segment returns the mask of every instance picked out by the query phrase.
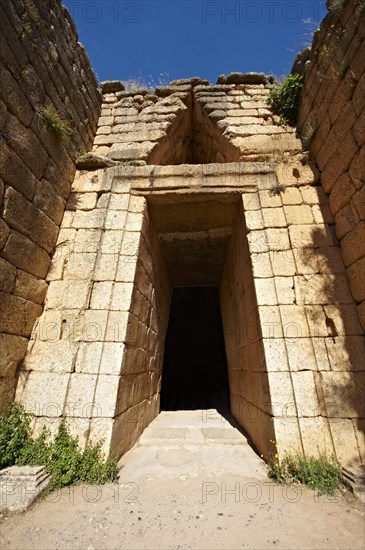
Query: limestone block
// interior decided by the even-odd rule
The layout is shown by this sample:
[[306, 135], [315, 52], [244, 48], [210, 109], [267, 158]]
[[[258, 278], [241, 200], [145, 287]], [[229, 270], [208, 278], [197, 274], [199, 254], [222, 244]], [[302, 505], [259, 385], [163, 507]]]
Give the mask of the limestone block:
[[[285, 251], [291, 248], [288, 231], [286, 228], [270, 228], [265, 231], [266, 236], [266, 240], [271, 251]], [[285, 256], [286, 252], [282, 255]]]
[[292, 277], [280, 277], [276, 276], [274, 280], [275, 282], [276, 291], [278, 302], [278, 304], [291, 304], [295, 303], [294, 281]]
[[119, 376], [99, 374], [96, 385], [93, 412], [93, 416], [100, 417], [114, 417], [117, 409], [118, 409], [118, 394], [121, 381], [121, 377]]
[[63, 413], [70, 373], [54, 373], [21, 371], [19, 375], [19, 379], [16, 391], [16, 401], [21, 402], [27, 411], [39, 416], [54, 418], [60, 417]]
[[365, 372], [352, 372], [328, 371], [321, 373], [321, 385], [325, 399], [328, 416], [332, 418], [341, 418], [362, 417], [364, 410], [364, 397], [363, 390], [365, 379]]
[[324, 309], [327, 319], [332, 319], [335, 329], [336, 335], [359, 335], [363, 334], [363, 332], [356, 314], [356, 304], [350, 304], [346, 305], [342, 304], [343, 305], [328, 305], [324, 306]]
[[50, 259], [46, 251], [24, 236], [14, 231], [11, 231], [9, 237], [3, 250], [3, 257], [17, 267], [42, 278], [46, 275], [50, 263]]
[[263, 338], [262, 343], [264, 348], [264, 352], [267, 371], [289, 371], [288, 363], [287, 352], [284, 339], [280, 338], [269, 338], [271, 339]]
[[342, 466], [356, 465], [361, 463], [362, 458], [358, 451], [357, 439], [351, 419], [341, 419], [337, 418], [335, 419], [329, 419], [329, 423], [336, 453], [336, 455]]
[[268, 228], [284, 227], [288, 226], [285, 218], [283, 208], [263, 208], [262, 211], [263, 216], [265, 225]]
[[19, 297], [1, 292], [1, 305], [0, 328], [1, 332], [5, 332], [22, 336], [29, 336], [32, 330], [35, 320], [42, 314], [42, 307], [39, 305]]
[[73, 243], [71, 247], [70, 254], [75, 253], [95, 253], [99, 251], [101, 238], [104, 237], [104, 232], [99, 229], [79, 229], [78, 231], [72, 230], [70, 231], [75, 231], [73, 241]]
[[84, 193], [79, 193], [71, 193], [68, 200], [66, 208], [68, 210], [74, 211], [83, 210], [87, 211], [95, 208], [97, 202], [98, 196], [96, 192], [88, 193], [82, 192]]
[[122, 373], [123, 377], [130, 374], [144, 372], [148, 372], [148, 363], [149, 357], [148, 353], [145, 349], [129, 345], [126, 348], [123, 358]]
[[251, 261], [252, 265], [248, 268], [252, 269], [253, 276], [256, 278], [268, 278], [273, 276], [271, 264], [271, 251], [266, 253], [253, 253], [251, 256]]
[[108, 316], [108, 311], [102, 310], [92, 310], [90, 309], [80, 313], [76, 310], [62, 310], [62, 339], [77, 342], [88, 342], [103, 341], [107, 330]]
[[14, 294], [23, 298], [34, 302], [39, 304], [43, 303], [48, 287], [47, 283], [43, 280], [33, 276], [26, 272], [18, 269], [17, 272], [14, 291]]
[[293, 225], [289, 227], [290, 240], [293, 248], [313, 247], [317, 247], [329, 245], [329, 246], [333, 245], [333, 238], [330, 230], [327, 224], [317, 224], [315, 225]]
[[340, 210], [337, 213], [335, 217], [336, 227], [336, 235], [338, 239], [341, 239], [355, 227], [360, 221], [359, 214], [356, 208], [353, 200], [352, 200]]
[[95, 374], [101, 373], [106, 374], [112, 374], [116, 375], [120, 374], [124, 351], [124, 343], [90, 342], [88, 343], [82, 343], [79, 345], [76, 363], [76, 372]]
[[284, 334], [286, 338], [293, 338], [295, 339], [309, 337], [309, 329], [306, 316], [304, 307], [297, 305], [280, 305], [280, 313], [282, 321], [282, 327]]
[[274, 208], [281, 207], [282, 205], [282, 197], [279, 193], [279, 195], [273, 195], [271, 191], [272, 190], [261, 190], [263, 191], [259, 191], [259, 197], [260, 203], [262, 208]]
[[91, 171], [77, 171], [72, 187], [73, 192], [91, 192], [108, 191], [110, 187], [110, 183], [107, 179], [103, 177], [104, 170], [99, 170]]
[[339, 247], [335, 246], [325, 246], [319, 248], [315, 250], [317, 261], [319, 267], [319, 271], [325, 273], [335, 273], [344, 274], [344, 266], [342, 256]]
[[347, 281], [345, 275], [327, 273], [326, 274], [314, 275], [304, 275], [300, 277], [295, 277], [295, 286], [297, 301], [298, 304], [330, 304], [334, 303], [343, 304], [352, 304], [352, 298], [349, 292]]
[[100, 229], [104, 227], [104, 223], [106, 215], [105, 211], [101, 209], [95, 210], [96, 209], [89, 211], [76, 211], [72, 222], [71, 227], [78, 229], [79, 228]]
[[102, 232], [101, 241], [100, 246], [98, 243], [97, 249], [101, 251], [102, 254], [118, 254], [122, 244], [123, 234], [124, 234], [122, 230], [106, 230]]
[[292, 381], [294, 388], [295, 398], [298, 417], [314, 417], [319, 416], [321, 411], [319, 406], [314, 376], [313, 371], [296, 371], [291, 374]]
[[42, 315], [37, 321], [34, 326], [31, 337], [32, 337], [32, 340], [51, 341], [58, 341], [61, 337], [62, 319], [60, 311], [52, 310], [44, 310]]
[[341, 336], [334, 338], [330, 338], [326, 339], [326, 347], [330, 365], [332, 370], [337, 371], [360, 371], [364, 370], [365, 364], [365, 346], [363, 337], [360, 335], [356, 336]]
[[285, 192], [281, 194], [282, 203], [285, 205], [298, 205], [303, 203], [301, 202], [303, 202], [301, 193], [299, 189], [295, 187], [286, 187]]
[[8, 225], [1, 219], [0, 220], [0, 248], [1, 250], [4, 246], [10, 233], [10, 230]]
[[352, 196], [355, 192], [355, 188], [352, 182], [349, 172], [344, 172], [335, 183], [331, 192], [329, 199], [329, 203], [332, 214], [336, 215], [338, 211], [348, 204]]
[[315, 185], [319, 180], [319, 172], [314, 162], [309, 163], [304, 165], [300, 162], [292, 162], [288, 162], [279, 164], [276, 170], [276, 174], [279, 182], [287, 186], [304, 185]]
[[8, 148], [4, 140], [0, 139], [0, 176], [7, 184], [11, 186], [24, 196], [27, 200], [32, 200], [34, 195], [37, 181], [33, 174], [11, 148]]
[[263, 338], [283, 338], [283, 330], [282, 323], [280, 315], [280, 310], [278, 306], [259, 306], [258, 311], [260, 326], [262, 333]]
[[353, 202], [359, 216], [360, 220], [364, 221], [365, 219], [365, 186], [364, 186], [358, 191], [357, 191], [353, 197]]
[[77, 349], [77, 345], [75, 343], [66, 341], [53, 341], [48, 342], [42, 341], [35, 341], [30, 344], [26, 357], [23, 362], [23, 370], [30, 371], [36, 371], [65, 373], [74, 371], [73, 370]]
[[[346, 173], [350, 166], [352, 160], [358, 151], [358, 146], [351, 130], [341, 144], [341, 146], [327, 163], [321, 175], [321, 181], [324, 189], [327, 193], [331, 192], [333, 186], [340, 174]], [[345, 201], [346, 194], [346, 185], [345, 180], [347, 180], [347, 175], [339, 186], [344, 193], [343, 201]], [[335, 203], [340, 204], [341, 202], [341, 197], [338, 188], [336, 191], [336, 196]], [[332, 213], [334, 213], [331, 207], [331, 209]]]
[[277, 445], [277, 449], [280, 459], [284, 457], [284, 452], [290, 452], [294, 454], [298, 453], [302, 454], [302, 444], [299, 427], [299, 421], [293, 417], [288, 415], [283, 417], [274, 417], [273, 421], [275, 430], [275, 438]]
[[296, 267], [293, 254], [291, 250], [272, 250], [270, 253], [271, 263], [274, 276], [290, 276], [295, 275], [296, 271]]
[[69, 416], [88, 418], [93, 415], [98, 416], [103, 416], [102, 411], [102, 404], [97, 402], [95, 398], [95, 391], [97, 379], [97, 375], [78, 373], [72, 373], [70, 376], [68, 389], [65, 404], [65, 408]]
[[6, 377], [11, 378], [15, 377], [17, 366], [24, 357], [27, 349], [28, 339], [18, 336], [2, 333], [4, 334], [0, 334], [0, 347], [1, 351], [0, 360], [0, 377]]
[[365, 257], [362, 257], [350, 266], [346, 271], [352, 296], [358, 302], [362, 302], [365, 298], [365, 279], [364, 275], [365, 271]]
[[318, 256], [311, 246], [306, 248], [294, 248], [293, 252], [295, 260], [296, 269], [296, 273], [300, 275], [307, 274], [311, 274], [318, 273], [319, 269]]
[[313, 346], [312, 340], [309, 338], [294, 337], [292, 338], [286, 338], [286, 342], [288, 354], [289, 367], [291, 371], [303, 371], [307, 370], [316, 371], [317, 367], [316, 357]]
[[132, 297], [134, 286], [132, 283], [123, 282], [121, 283], [114, 283], [113, 294], [112, 296], [111, 307], [112, 310], [121, 311], [129, 311], [131, 307], [132, 303]]
[[357, 305], [357, 312], [360, 323], [365, 333], [365, 301], [361, 302], [363, 303]]
[[332, 336], [336, 335], [336, 328], [331, 318], [326, 316], [323, 306], [319, 305], [305, 305], [304, 308], [306, 313], [309, 330], [311, 336], [322, 337]]
[[299, 418], [299, 423], [301, 435], [303, 443], [304, 452], [309, 456], [320, 457], [322, 453], [328, 456], [333, 456], [334, 451], [329, 423], [327, 419], [320, 416], [313, 418]]
[[[292, 205], [284, 207], [286, 220], [289, 225], [294, 224], [302, 225], [307, 224], [313, 224], [313, 217], [311, 207], [307, 205]], [[324, 219], [319, 219], [317, 223], [323, 223]]]
[[258, 305], [278, 305], [278, 299], [277, 299], [275, 283], [273, 278], [269, 279], [257, 279], [254, 281]]
[[16, 269], [13, 265], [2, 258], [0, 258], [0, 291], [4, 292], [9, 293], [13, 290], [15, 285]]
[[111, 304], [111, 299], [113, 287], [113, 283], [108, 281], [109, 282], [97, 282], [93, 284], [92, 292], [91, 296], [90, 307], [93, 309], [106, 309], [110, 308]]
[[35, 193], [33, 200], [34, 205], [43, 212], [59, 226], [61, 222], [65, 208], [65, 201], [45, 179], [40, 180], [42, 181], [37, 181]]
[[[127, 193], [123, 193], [119, 194], [115, 193], [111, 193], [109, 203], [109, 208], [116, 211], [119, 210], [127, 210], [129, 202], [132, 196]], [[135, 198], [135, 199], [138, 197], [132, 197]]]
[[246, 226], [247, 230], [251, 231], [254, 230], [264, 229], [264, 222], [261, 211], [247, 211], [245, 214], [245, 218]]
[[139, 327], [134, 321], [133, 317], [128, 312], [110, 311], [108, 316], [106, 333], [105, 334], [105, 342], [127, 342], [134, 345], [138, 342], [139, 336]]
[[274, 417], [294, 417], [296, 412], [293, 388], [290, 375], [288, 372], [269, 372], [268, 377], [270, 389], [271, 403], [271, 409]]
[[360, 189], [364, 186], [365, 180], [365, 171], [364, 167], [365, 163], [365, 145], [363, 145], [359, 152], [355, 154], [350, 166], [349, 172], [352, 181], [356, 188], [356, 189]]
[[3, 211], [3, 218], [9, 225], [31, 239], [40, 246], [49, 252], [51, 252], [57, 239], [58, 229], [57, 225], [34, 205], [25, 199], [20, 193], [9, 187], [6, 191], [4, 200]]
[[47, 295], [46, 304], [47, 309], [59, 309], [63, 308], [70, 309], [86, 309], [88, 306], [91, 287], [89, 280], [85, 281], [79, 281], [75, 280], [69, 281], [54, 281], [50, 283]]
[[111, 254], [102, 252], [98, 257], [96, 263], [94, 272], [92, 276], [94, 281], [109, 281], [120, 280], [118, 277], [119, 270], [118, 261], [120, 262], [121, 258], [115, 253]]
[[[114, 116], [105, 116], [102, 110], [102, 116], [100, 117], [98, 121], [98, 125], [99, 127], [104, 126], [113, 126], [114, 122]], [[104, 109], [104, 112], [108, 112], [108, 114], [109, 114], [111, 110], [109, 109]]]
[[67, 264], [64, 269], [63, 278], [71, 280], [90, 280], [93, 273], [97, 255], [96, 253], [82, 253], [72, 252], [68, 258]]
[[105, 218], [105, 228], [108, 229], [119, 230], [124, 229], [126, 222], [126, 218], [127, 216], [125, 211], [119, 210], [114, 210], [108, 209]]
[[363, 256], [365, 256], [365, 222], [361, 222], [356, 226], [342, 239], [341, 244], [341, 251], [345, 266], [348, 267]]

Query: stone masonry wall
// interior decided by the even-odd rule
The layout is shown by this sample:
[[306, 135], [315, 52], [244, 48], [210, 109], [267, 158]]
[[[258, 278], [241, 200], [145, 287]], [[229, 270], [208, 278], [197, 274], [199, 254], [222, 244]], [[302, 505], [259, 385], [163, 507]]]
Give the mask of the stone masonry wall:
[[271, 78], [259, 73], [240, 74], [232, 73], [227, 77], [219, 77], [219, 84], [211, 85], [206, 81], [196, 78], [173, 81], [170, 85], [152, 90], [141, 90], [133, 93], [123, 90], [123, 84], [118, 81], [106, 83], [106, 92], [103, 96], [102, 115], [99, 120], [93, 151], [116, 161], [128, 162], [138, 160], [157, 165], [221, 163], [239, 161], [283, 160], [302, 153], [301, 141], [295, 137], [295, 130], [282, 125], [279, 118], [270, 111], [266, 101], [272, 85]]
[[[12, 400], [16, 382], [16, 370], [25, 353], [34, 322], [41, 313], [47, 289], [46, 277], [75, 170], [75, 156], [91, 149], [100, 109], [98, 85], [83, 46], [77, 42], [77, 31], [69, 14], [59, 0], [5, 0], [0, 7], [0, 190], [1, 207], [0, 272], [0, 333], [1, 360], [0, 369], [0, 402], [2, 407]], [[58, 140], [43, 109], [49, 107], [61, 117], [70, 129]]]
[[342, 255], [352, 295], [357, 303], [357, 310], [362, 327], [365, 331], [365, 131], [365, 9], [362, 3], [355, 0], [350, 0], [339, 5], [329, 3], [330, 12], [323, 21], [314, 38], [309, 63], [306, 69], [298, 127], [306, 144], [321, 173], [321, 182], [325, 192], [329, 194], [329, 205], [335, 220], [336, 234], [340, 242]]
[[[343, 464], [362, 462], [364, 455], [364, 341], [338, 247], [331, 229], [332, 220], [326, 195], [318, 184], [318, 173], [294, 160], [290, 163], [225, 163], [225, 172], [205, 171], [202, 165], [158, 166], [126, 166], [79, 173], [73, 185], [73, 192], [79, 194], [76, 207], [72, 194], [62, 224], [55, 255], [48, 276], [50, 283], [44, 312], [37, 322], [19, 378], [16, 398], [37, 416], [36, 427], [46, 424], [56, 427], [63, 415], [82, 442], [105, 438], [105, 450], [119, 456], [134, 443], [141, 431], [157, 413], [163, 348], [169, 306], [171, 282], [167, 277], [146, 201], [165, 195], [179, 203], [181, 195], [194, 195], [235, 193], [242, 204], [227, 257], [226, 271], [221, 283], [222, 313], [227, 351], [233, 412], [262, 454], [270, 452], [270, 438], [277, 440], [280, 454], [285, 450], [300, 450], [312, 455], [320, 451], [335, 452]], [[273, 196], [272, 190], [282, 179], [285, 171], [286, 191]], [[198, 230], [194, 216], [187, 224]]]

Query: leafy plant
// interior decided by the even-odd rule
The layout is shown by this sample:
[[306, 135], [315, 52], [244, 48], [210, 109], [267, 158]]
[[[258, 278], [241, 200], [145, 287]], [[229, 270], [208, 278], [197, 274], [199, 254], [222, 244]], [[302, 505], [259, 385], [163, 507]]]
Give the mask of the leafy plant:
[[303, 484], [312, 489], [318, 489], [319, 494], [333, 495], [341, 486], [341, 467], [336, 458], [332, 456], [328, 458], [325, 454], [321, 454], [318, 458], [311, 456], [306, 456], [298, 454], [285, 453], [284, 457], [280, 462], [277, 453], [271, 462], [268, 474], [269, 478], [283, 484], [298, 482]]
[[0, 469], [16, 464], [20, 457], [23, 449], [29, 444], [30, 436], [30, 417], [25, 412], [23, 408], [16, 404], [11, 404], [7, 409], [4, 414], [0, 415]]
[[21, 405], [12, 404], [0, 418], [0, 468], [15, 465], [43, 465], [53, 475], [49, 490], [62, 487], [80, 482], [103, 484], [116, 479], [117, 473], [117, 465], [115, 460], [111, 459], [104, 460], [101, 450], [102, 442], [87, 446], [83, 452], [79, 449], [78, 438], [72, 437], [65, 421], [61, 422], [54, 440], [50, 441], [50, 433], [45, 427], [36, 439], [32, 439], [30, 427], [31, 415], [25, 411]]
[[273, 111], [282, 118], [282, 120], [292, 126], [295, 126], [300, 104], [300, 97], [304, 81], [304, 76], [297, 74], [290, 74], [283, 80], [282, 84], [275, 87], [270, 92], [267, 102], [271, 106]]
[[66, 141], [67, 138], [71, 132], [71, 129], [63, 118], [52, 105], [48, 105], [41, 108], [40, 113], [41, 118], [46, 122], [47, 126], [58, 142], [62, 143]]

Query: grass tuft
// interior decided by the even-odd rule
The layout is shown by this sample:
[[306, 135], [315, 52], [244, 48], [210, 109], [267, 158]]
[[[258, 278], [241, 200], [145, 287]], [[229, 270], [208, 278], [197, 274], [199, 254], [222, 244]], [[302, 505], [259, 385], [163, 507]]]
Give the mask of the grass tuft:
[[52, 105], [41, 107], [40, 112], [40, 116], [45, 122], [49, 130], [55, 138], [59, 143], [64, 143], [67, 139], [69, 135], [72, 131], [64, 119], [57, 111]]

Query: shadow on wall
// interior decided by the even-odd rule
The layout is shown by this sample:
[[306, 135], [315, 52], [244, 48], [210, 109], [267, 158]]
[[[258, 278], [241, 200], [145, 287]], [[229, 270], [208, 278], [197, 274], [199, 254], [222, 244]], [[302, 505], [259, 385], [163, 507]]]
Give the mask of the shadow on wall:
[[[340, 462], [355, 463], [364, 462], [365, 402], [363, 389], [365, 380], [365, 355], [363, 331], [358, 320], [356, 305], [351, 295], [341, 254], [340, 247], [335, 235], [335, 225], [326, 223], [310, 230], [311, 245], [302, 243], [301, 256], [305, 283], [298, 280], [297, 301], [305, 307], [319, 372], [314, 374], [321, 416], [328, 420], [328, 426], [334, 449]], [[319, 203], [323, 220], [329, 220], [328, 198], [318, 186]], [[352, 450], [358, 448], [358, 455], [352, 456]]]

